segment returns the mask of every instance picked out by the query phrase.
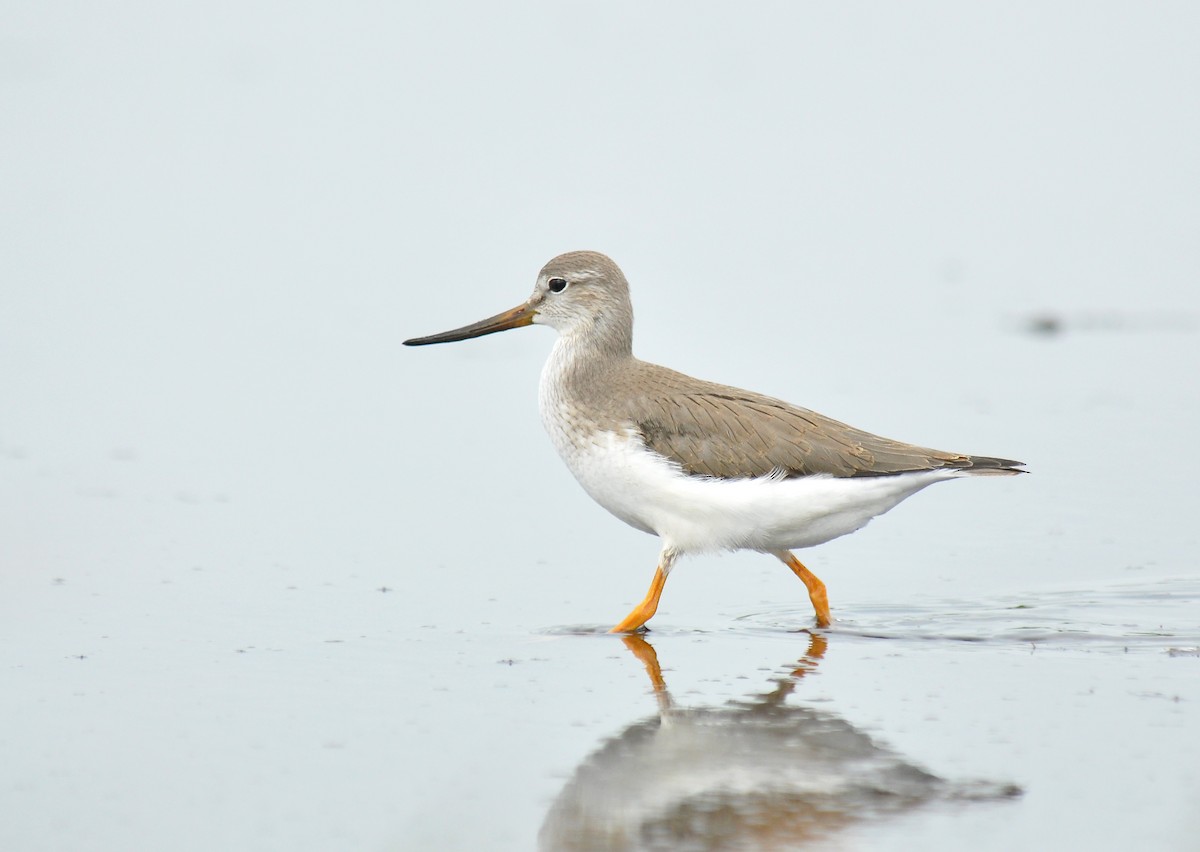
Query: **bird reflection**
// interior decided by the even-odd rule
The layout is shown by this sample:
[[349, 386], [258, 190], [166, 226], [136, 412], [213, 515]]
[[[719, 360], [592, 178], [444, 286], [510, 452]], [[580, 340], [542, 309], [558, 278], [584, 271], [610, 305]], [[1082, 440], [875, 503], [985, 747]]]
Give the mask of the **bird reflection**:
[[922, 769], [828, 711], [787, 704], [786, 699], [827, 653], [827, 639], [813, 632], [807, 650], [790, 675], [778, 679], [770, 692], [720, 707], [686, 708], [676, 706], [665, 683], [655, 650], [641, 635], [628, 635], [622, 641], [646, 668], [658, 703], [658, 715], [636, 723], [608, 741], [582, 763], [551, 806], [538, 837], [542, 850], [654, 850], [785, 849], [828, 838], [853, 823], [902, 812], [935, 799], [990, 799], [1010, 797], [1020, 792], [1010, 785], [950, 783]]

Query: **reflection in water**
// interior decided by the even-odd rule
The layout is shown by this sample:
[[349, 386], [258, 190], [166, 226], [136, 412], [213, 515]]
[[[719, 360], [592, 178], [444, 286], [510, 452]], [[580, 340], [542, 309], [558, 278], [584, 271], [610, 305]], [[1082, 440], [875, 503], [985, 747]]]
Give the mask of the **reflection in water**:
[[786, 848], [828, 836], [852, 823], [908, 809], [934, 799], [997, 799], [1019, 794], [1016, 787], [994, 784], [954, 784], [938, 778], [877, 743], [843, 719], [828, 712], [785, 703], [799, 680], [816, 666], [827, 650], [826, 638], [813, 633], [806, 656], [769, 693], [717, 708], [682, 708], [675, 706], [663, 678], [655, 650], [642, 636], [626, 636], [623, 641], [647, 669], [659, 706], [659, 715], [634, 724], [602, 746], [581, 765], [553, 803], [538, 837], [543, 850], [576, 850]]

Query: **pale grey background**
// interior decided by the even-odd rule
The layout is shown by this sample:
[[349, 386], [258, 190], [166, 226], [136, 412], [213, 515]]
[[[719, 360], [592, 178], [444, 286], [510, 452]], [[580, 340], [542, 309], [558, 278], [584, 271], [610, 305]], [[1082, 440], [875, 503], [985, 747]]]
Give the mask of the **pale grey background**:
[[[1010, 809], [936, 813], [842, 839], [851, 848], [960, 848], [965, 836], [1007, 848], [1049, 837], [1115, 848], [1157, 825], [1160, 848], [1182, 848], [1195, 836], [1196, 658], [1165, 653], [1195, 645], [1200, 239], [1200, 7], [1188, 3], [671, 4], [6, 4], [0, 8], [0, 657], [0, 846], [7, 848], [528, 848], [556, 790], [599, 740], [654, 710], [640, 668], [617, 643], [561, 634], [565, 626], [610, 624], [643, 594], [657, 547], [592, 505], [553, 455], [536, 416], [536, 376], [552, 335], [542, 328], [431, 350], [403, 351], [399, 340], [467, 323], [525, 299], [539, 266], [554, 253], [584, 247], [613, 254], [633, 282], [639, 355], [712, 379], [754, 387], [903, 440], [1028, 460], [1036, 475], [932, 489], [861, 534], [807, 554], [844, 622], [870, 632], [893, 604], [997, 643], [972, 655], [919, 641], [906, 621], [891, 652], [847, 634], [806, 691], [938, 773], [1017, 780], [1029, 793]], [[674, 691], [703, 705], [743, 695], [803, 652], [784, 630], [808, 619], [795, 579], [761, 556], [692, 559], [673, 576], [656, 623]], [[1098, 587], [1114, 609], [1063, 628], [1106, 637], [1033, 663], [1008, 624], [979, 627], [971, 602], [1085, 600]], [[1161, 638], [1129, 669], [1120, 647], [1158, 627]], [[1163, 588], [1188, 607], [1159, 611], [1147, 590]], [[1057, 317], [1063, 334], [1030, 334], [1037, 316]], [[1129, 724], [1154, 740], [1120, 744]]]

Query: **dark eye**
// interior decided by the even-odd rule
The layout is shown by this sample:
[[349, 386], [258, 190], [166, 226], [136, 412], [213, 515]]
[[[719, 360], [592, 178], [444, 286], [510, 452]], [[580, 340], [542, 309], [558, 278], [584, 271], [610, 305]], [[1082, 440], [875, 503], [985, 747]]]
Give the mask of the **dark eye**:
[[560, 293], [565, 290], [568, 284], [567, 280], [559, 277], [549, 279], [547, 283], [550, 291], [554, 293]]

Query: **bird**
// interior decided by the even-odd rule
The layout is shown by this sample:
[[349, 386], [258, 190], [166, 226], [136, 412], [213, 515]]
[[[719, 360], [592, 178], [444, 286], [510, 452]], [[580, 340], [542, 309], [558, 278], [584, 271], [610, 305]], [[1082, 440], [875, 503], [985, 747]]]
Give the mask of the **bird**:
[[655, 614], [669, 573], [682, 555], [748, 549], [774, 556], [790, 568], [806, 587], [819, 629], [833, 624], [825, 584], [792, 553], [855, 532], [918, 491], [943, 480], [981, 476], [1010, 476], [1027, 472], [1022, 461], [941, 451], [882, 437], [766, 395], [701, 380], [633, 356], [633, 312], [628, 281], [614, 260], [596, 251], [575, 251], [555, 256], [540, 269], [531, 297], [513, 309], [450, 331], [403, 341], [409, 347], [460, 341], [531, 325], [547, 325], [559, 333], [539, 378], [539, 406], [542, 422], [557, 452], [588, 495], [624, 523], [660, 538], [661, 552], [646, 596], [610, 632], [639, 632]]

